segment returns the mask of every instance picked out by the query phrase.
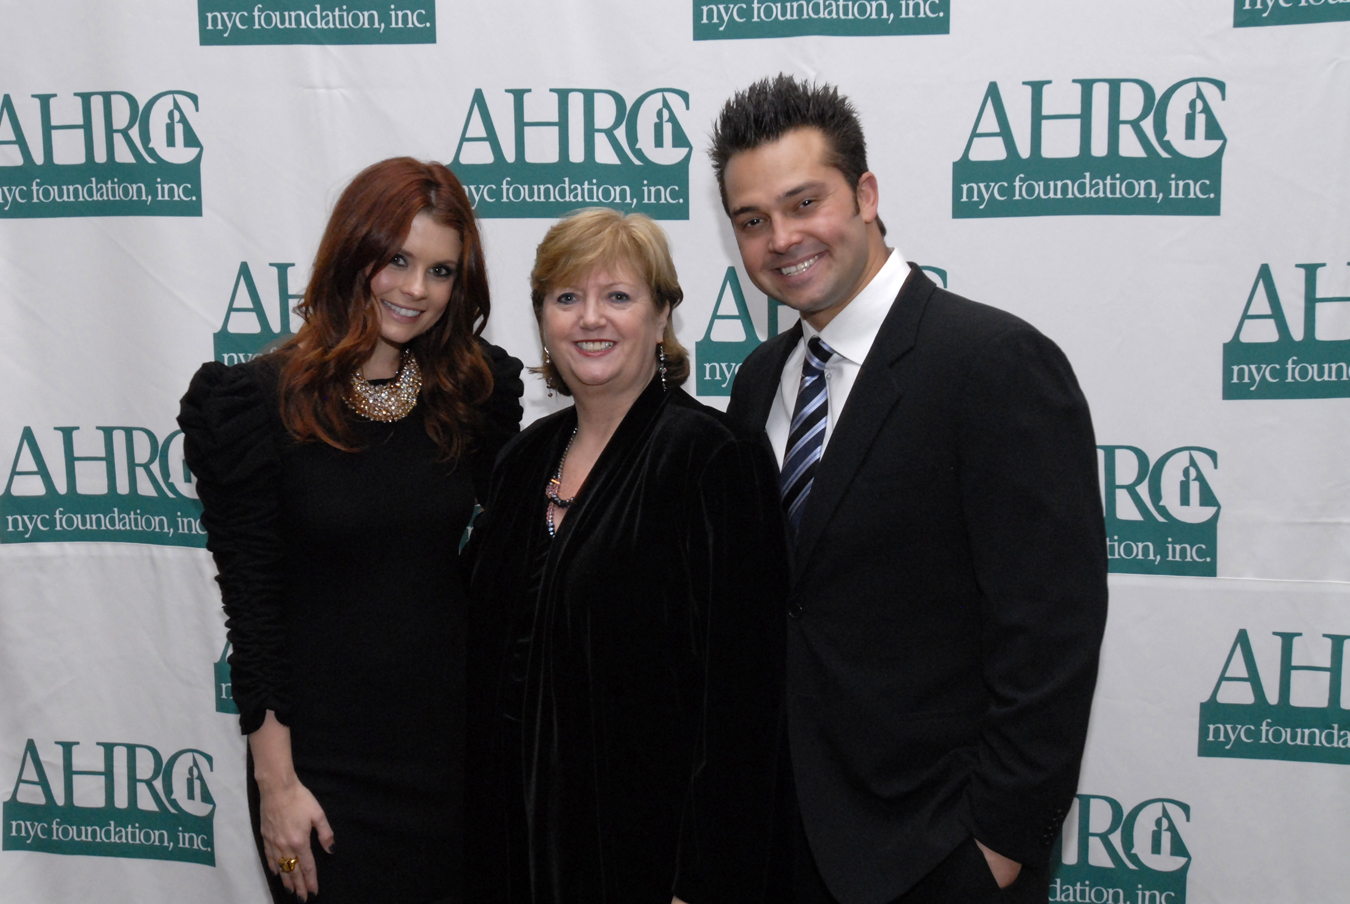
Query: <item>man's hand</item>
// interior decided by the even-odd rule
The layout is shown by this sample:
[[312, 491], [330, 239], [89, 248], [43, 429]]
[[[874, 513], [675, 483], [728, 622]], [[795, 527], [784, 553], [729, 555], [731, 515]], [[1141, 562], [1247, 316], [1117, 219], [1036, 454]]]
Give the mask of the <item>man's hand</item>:
[[976, 843], [983, 854], [1000, 889], [1007, 888], [1016, 880], [1022, 868], [1021, 864], [993, 851], [977, 839]]

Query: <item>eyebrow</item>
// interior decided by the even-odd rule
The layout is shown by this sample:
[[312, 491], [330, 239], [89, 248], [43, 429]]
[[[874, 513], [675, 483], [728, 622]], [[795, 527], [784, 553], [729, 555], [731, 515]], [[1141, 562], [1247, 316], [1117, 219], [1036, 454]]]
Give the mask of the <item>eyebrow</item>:
[[[621, 281], [610, 282], [597, 287], [602, 291], [606, 292], [618, 289], [639, 290], [645, 286], [645, 283], [638, 281], [627, 282]], [[550, 294], [556, 294], [566, 292], [576, 292], [580, 290], [580, 286], [564, 284], [550, 290]]]
[[[806, 193], [820, 190], [825, 184], [820, 181], [812, 181], [793, 187], [780, 195], [774, 200], [781, 201], [790, 199]], [[747, 213], [759, 210], [755, 205], [746, 205], [732, 210], [730, 215], [733, 219]]]

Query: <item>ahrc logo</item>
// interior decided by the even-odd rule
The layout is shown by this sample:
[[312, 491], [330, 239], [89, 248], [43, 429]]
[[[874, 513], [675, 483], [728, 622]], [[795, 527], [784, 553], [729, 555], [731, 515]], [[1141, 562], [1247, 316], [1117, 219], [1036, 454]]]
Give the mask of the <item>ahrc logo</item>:
[[[1273, 702], [1268, 697], [1246, 629], [1239, 629], [1210, 698], [1200, 704], [1198, 756], [1207, 757], [1241, 758], [1350, 764], [1350, 712], [1341, 705], [1346, 645], [1350, 635], [1323, 633], [1330, 646], [1328, 665], [1295, 664], [1294, 639], [1304, 636], [1299, 632], [1273, 632], [1280, 642], [1277, 694]], [[1294, 705], [1294, 672], [1327, 674], [1325, 705]], [[1246, 697], [1242, 702], [1220, 701], [1220, 695]], [[1319, 685], [1303, 697], [1321, 698]]]
[[[620, 92], [606, 89], [553, 88], [553, 119], [527, 119], [526, 105], [531, 88], [505, 89], [510, 98], [514, 158], [507, 158], [485, 95], [481, 88], [474, 90], [452, 163], [480, 217], [517, 218], [556, 218], [580, 207], [601, 206], [644, 213], [655, 219], [688, 219], [688, 168], [692, 147], [678, 116], [690, 106], [689, 93], [675, 88], [654, 88], [628, 102]], [[581, 129], [574, 130], [574, 112], [580, 111]]]
[[[192, 486], [192, 476], [183, 458], [180, 429], [159, 437], [149, 428], [125, 426], [96, 426], [99, 436], [90, 455], [89, 439], [76, 440], [79, 426], [53, 427], [60, 438], [45, 454], [31, 425], [21, 431], [0, 500], [0, 543], [63, 542], [123, 542], [171, 546], [204, 547], [206, 535], [200, 523], [201, 503], [183, 490]], [[65, 489], [59, 489], [49, 459], [57, 461]]]
[[214, 360], [229, 365], [244, 362], [256, 356], [264, 347], [291, 334], [291, 302], [303, 300], [303, 292], [293, 295], [290, 290], [290, 271], [295, 263], [271, 263], [267, 265], [276, 271], [278, 321], [275, 328], [270, 320], [248, 261], [240, 261], [221, 327], [213, 336]]
[[754, 38], [779, 38], [806, 35], [852, 36], [946, 34], [950, 33], [950, 0], [752, 0], [748, 2], [712, 3], [693, 0], [693, 40], [720, 40]]
[[[126, 91], [75, 92], [76, 103], [52, 93], [30, 95], [35, 101], [22, 118], [11, 94], [0, 95], [0, 218], [127, 216], [201, 216], [200, 142], [186, 112], [198, 110], [198, 96], [180, 89], [158, 92], [143, 104]], [[39, 136], [40, 159], [34, 154], [27, 135]]]
[[[205, 777], [213, 770], [213, 757], [195, 748], [183, 748], [165, 759], [156, 748], [144, 744], [99, 742], [99, 768], [75, 768], [75, 741], [59, 741], [54, 744], [60, 749], [59, 796], [33, 740], [29, 738], [21, 754], [13, 791], [3, 805], [3, 850], [179, 861], [215, 866], [213, 820], [215, 805]], [[77, 804], [77, 798], [99, 802]]]
[[[1073, 79], [1078, 88], [1078, 111], [1047, 113], [1045, 95], [1049, 80], [1023, 82], [1030, 90], [1029, 142], [1025, 156], [1019, 148], [997, 81], [989, 83], [962, 157], [953, 164], [952, 201], [954, 218], [1014, 217], [1068, 215], [1220, 215], [1222, 160], [1227, 141], [1214, 110], [1225, 99], [1226, 83], [1206, 76], [1180, 80], [1159, 95], [1149, 83], [1137, 78]], [[1076, 121], [1077, 129], [1051, 130], [1048, 123]], [[1104, 138], [1096, 130], [1103, 100], [1106, 108]], [[980, 129], [990, 117], [992, 128]]]
[[1319, 296], [1319, 272], [1328, 264], [1312, 263], [1293, 265], [1304, 272], [1301, 339], [1294, 339], [1269, 263], [1261, 263], [1233, 337], [1223, 346], [1223, 396], [1224, 400], [1245, 399], [1314, 399], [1350, 397], [1350, 339], [1319, 339], [1318, 334], [1318, 305], [1350, 303], [1350, 296]]
[[[700, 396], [729, 396], [734, 379], [742, 362], [761, 342], [755, 327], [735, 266], [728, 266], [716, 299], [704, 336], [695, 342], [695, 356], [697, 369], [696, 394]], [[779, 333], [779, 310], [785, 306], [774, 298], [766, 298], [767, 331], [769, 338]], [[731, 313], [723, 313], [725, 303], [729, 300], [733, 309]]]
[[1107, 537], [1108, 571], [1118, 573], [1201, 576], [1217, 576], [1217, 526], [1221, 507], [1206, 474], [1219, 467], [1216, 451], [1197, 446], [1184, 446], [1168, 451], [1150, 465], [1148, 454], [1138, 447], [1123, 445], [1103, 445], [1104, 507]]
[[1169, 798], [1155, 798], [1143, 801], [1127, 811], [1115, 798], [1080, 793], [1051, 854], [1050, 902], [1091, 902], [1095, 904], [1185, 904], [1188, 873], [1191, 857], [1182, 837], [1180, 826], [1190, 821], [1191, 809], [1186, 803]]
[[434, 0], [402, 0], [390, 4], [386, 15], [375, 9], [355, 9], [344, 3], [323, 3], [305, 0], [197, 0], [200, 45], [285, 45], [436, 44], [436, 12]]
[[1255, 27], [1320, 23], [1350, 20], [1350, 0], [1234, 0], [1234, 27]]

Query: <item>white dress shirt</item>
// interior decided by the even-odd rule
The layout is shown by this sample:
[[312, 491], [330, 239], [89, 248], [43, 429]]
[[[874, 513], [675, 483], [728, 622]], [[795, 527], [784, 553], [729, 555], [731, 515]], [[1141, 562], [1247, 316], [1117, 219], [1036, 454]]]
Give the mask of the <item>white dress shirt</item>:
[[803, 337], [788, 357], [782, 371], [779, 388], [765, 426], [780, 467], [784, 458], [794, 407], [800, 386], [802, 368], [809, 339], [818, 335], [835, 353], [825, 366], [828, 394], [828, 412], [822, 449], [827, 446], [865, 359], [910, 270], [905, 259], [896, 248], [876, 276], [819, 332], [802, 320]]

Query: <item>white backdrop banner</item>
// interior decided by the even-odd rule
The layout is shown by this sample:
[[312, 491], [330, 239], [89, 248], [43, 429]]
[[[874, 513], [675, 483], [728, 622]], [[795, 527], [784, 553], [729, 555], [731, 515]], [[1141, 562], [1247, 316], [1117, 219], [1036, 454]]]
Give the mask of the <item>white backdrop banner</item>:
[[[19, 902], [265, 901], [244, 805], [244, 749], [230, 701], [223, 618], [174, 415], [189, 378], [203, 360], [243, 361], [299, 324], [294, 309], [336, 193], [366, 164], [399, 154], [448, 162], [470, 191], [484, 230], [494, 301], [488, 337], [532, 365], [540, 356], [526, 285], [536, 243], [557, 216], [589, 204], [649, 213], [669, 231], [686, 299], [675, 322], [695, 361], [689, 389], [723, 407], [742, 359], [796, 315], [755, 289], [741, 266], [706, 155], [711, 123], [730, 91], [781, 71], [837, 84], [860, 109], [891, 241], [953, 291], [1024, 316], [1064, 347], [1091, 403], [1097, 432], [1112, 578], [1111, 613], [1081, 789], [1058, 846], [1050, 900], [1142, 904], [1344, 900], [1344, 846], [1349, 839], [1350, 699], [1343, 679], [1350, 628], [1350, 243], [1350, 0], [1142, 0], [1114, 4], [1061, 0], [781, 0], [737, 2], [582, 0], [330, 2], [0, 0], [0, 519], [0, 900]], [[527, 387], [527, 421], [556, 407], [535, 380]]]

